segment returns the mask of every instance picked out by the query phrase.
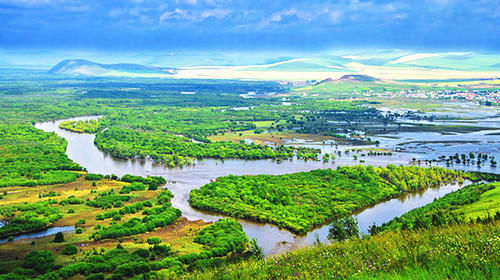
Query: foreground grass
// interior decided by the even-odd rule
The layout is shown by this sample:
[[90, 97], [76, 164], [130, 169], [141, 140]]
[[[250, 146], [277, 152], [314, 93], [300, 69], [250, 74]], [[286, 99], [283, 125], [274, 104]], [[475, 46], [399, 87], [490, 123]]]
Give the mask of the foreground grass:
[[498, 279], [500, 275], [500, 221], [488, 224], [463, 224], [442, 228], [435, 228], [419, 231], [402, 231], [388, 232], [375, 236], [343, 242], [336, 242], [330, 245], [321, 245], [291, 252], [285, 255], [268, 258], [264, 260], [250, 260], [237, 264], [186, 274], [182, 279]]
[[465, 216], [466, 218], [470, 218], [474, 219], [479, 218], [484, 218], [487, 216], [494, 215], [498, 212], [500, 212], [500, 182], [496, 182], [496, 183], [491, 184], [495, 186], [494, 188], [481, 194], [479, 200], [469, 205], [464, 206], [460, 210]]

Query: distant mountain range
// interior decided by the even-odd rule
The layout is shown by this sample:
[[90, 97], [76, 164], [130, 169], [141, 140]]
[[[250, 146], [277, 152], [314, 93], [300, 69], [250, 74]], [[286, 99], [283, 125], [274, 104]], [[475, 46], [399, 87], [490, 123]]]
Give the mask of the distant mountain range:
[[128, 64], [124, 63], [116, 64], [101, 64], [83, 59], [71, 59], [62, 61], [50, 69], [49, 74], [75, 75], [98, 76], [133, 76], [153, 74], [155, 75], [162, 74], [168, 75], [175, 74], [176, 70], [173, 68], [169, 68], [151, 67], [138, 64]]
[[[235, 60], [228, 64], [223, 59], [219, 64], [215, 58], [209, 61], [215, 64], [204, 64], [203, 56], [199, 55], [199, 65], [192, 66], [192, 61], [188, 63], [181, 57], [169, 61], [161, 60], [155, 61], [149, 60], [143, 64], [131, 64], [127, 63], [111, 64], [102, 64], [83, 59], [63, 60], [48, 72], [52, 74], [88, 76], [153, 77], [161, 78], [168, 77], [195, 79], [238, 79], [288, 81], [302, 81], [313, 80], [320, 81], [331, 77], [331, 82], [368, 82], [421, 80], [419, 81], [447, 80], [496, 79], [500, 76], [500, 54], [487, 54], [468, 52], [418, 53], [399, 50], [384, 50], [386, 51], [361, 52], [350, 55], [320, 55], [309, 57], [282, 57], [272, 60], [256, 60], [255, 64], [244, 64], [247, 60]], [[151, 63], [157, 65], [177, 65], [174, 67], [145, 66]], [[183, 66], [183, 61], [187, 63]]]

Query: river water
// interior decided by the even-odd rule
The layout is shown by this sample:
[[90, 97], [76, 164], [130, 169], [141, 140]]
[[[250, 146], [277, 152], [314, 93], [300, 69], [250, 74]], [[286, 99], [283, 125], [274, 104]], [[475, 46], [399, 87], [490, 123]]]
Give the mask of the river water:
[[[13, 241], [19, 240], [22, 239], [29, 239], [45, 237], [47, 236], [54, 235], [59, 232], [73, 232], [75, 228], [74, 226], [65, 226], [61, 227], [54, 227], [48, 228], [44, 230], [28, 233], [18, 235], [14, 236]], [[5, 239], [0, 239], [0, 244], [8, 242], [8, 238], [3, 238]]]
[[[257, 160], [253, 161], [241, 160], [205, 160], [197, 161], [195, 165], [181, 168], [168, 168], [149, 160], [120, 159], [98, 150], [94, 143], [94, 135], [69, 132], [58, 127], [63, 120], [49, 122], [37, 123], [34, 127], [49, 132], [54, 132], [66, 139], [68, 144], [66, 151], [69, 158], [83, 166], [91, 173], [114, 174], [121, 176], [128, 173], [143, 176], [163, 176], [167, 181], [166, 187], [171, 190], [174, 195], [172, 202], [173, 207], [179, 208], [185, 217], [191, 220], [201, 219], [208, 222], [214, 222], [224, 216], [211, 213], [203, 212], [190, 207], [188, 201], [190, 191], [210, 182], [221, 176], [234, 175], [281, 174], [305, 171], [322, 168], [334, 168], [338, 165], [344, 166], [360, 164], [360, 161], [344, 155], [339, 157], [333, 162], [304, 161], [295, 159], [279, 162], [272, 160]], [[416, 193], [406, 194], [400, 197], [384, 201], [355, 213], [355, 217], [358, 219], [360, 231], [366, 233], [369, 226], [374, 223], [379, 225], [410, 210], [427, 204], [435, 199], [460, 188], [458, 183]], [[322, 242], [327, 241], [328, 226], [324, 226], [314, 230], [303, 236], [297, 236], [284, 229], [280, 229], [274, 225], [257, 223], [245, 220], [239, 220], [246, 234], [251, 238], [255, 238], [263, 248], [266, 255], [280, 253], [290, 249], [298, 248], [313, 244], [317, 235]], [[364, 163], [376, 166], [384, 166], [388, 164], [408, 164], [411, 158], [422, 156], [418, 153], [395, 153], [391, 156], [363, 156]], [[345, 146], [337, 148], [335, 145], [315, 143], [300, 143], [298, 144], [319, 148], [329, 153], [350, 148]], [[98, 118], [94, 116], [73, 118], [67, 120], [85, 120]]]

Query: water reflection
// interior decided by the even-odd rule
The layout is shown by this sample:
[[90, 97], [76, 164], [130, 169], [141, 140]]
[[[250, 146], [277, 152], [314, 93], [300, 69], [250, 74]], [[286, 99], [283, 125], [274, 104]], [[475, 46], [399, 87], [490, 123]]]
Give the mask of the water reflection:
[[[40, 231], [23, 234], [18, 235], [13, 237], [13, 241], [24, 239], [28, 239], [39, 238], [48, 236], [53, 235], [60, 232], [73, 232], [75, 228], [74, 226], [66, 226], [62, 227], [53, 227]], [[0, 244], [8, 242], [8, 238], [3, 238], [5, 239], [0, 239]]]

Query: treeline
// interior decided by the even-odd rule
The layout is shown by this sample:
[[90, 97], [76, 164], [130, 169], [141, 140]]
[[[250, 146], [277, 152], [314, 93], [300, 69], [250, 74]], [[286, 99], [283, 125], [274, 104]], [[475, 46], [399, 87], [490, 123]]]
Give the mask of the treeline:
[[[395, 218], [379, 227], [372, 227], [370, 231], [375, 232], [390, 230], [416, 230], [425, 229], [433, 227], [446, 226], [450, 224], [473, 222], [477, 219], [486, 221], [496, 219], [500, 219], [500, 211], [493, 213], [487, 208], [478, 206], [474, 208], [475, 214], [479, 217], [468, 217], [464, 211], [464, 206], [473, 204], [478, 202], [483, 194], [491, 190], [500, 189], [500, 182], [485, 184], [472, 184], [454, 192], [448, 194], [422, 207], [413, 210], [406, 213], [400, 217]], [[478, 211], [482, 214], [477, 213]]]
[[[110, 153], [114, 156], [126, 158], [133, 158], [137, 156], [141, 158], [148, 157], [172, 167], [177, 166], [190, 165], [194, 159], [210, 158], [221, 159], [234, 158], [255, 160], [268, 158], [277, 159], [287, 159], [293, 157], [295, 148], [291, 147], [279, 146], [274, 148], [262, 145], [223, 142], [209, 143], [196, 143], [187, 138], [173, 135], [161, 132], [142, 132], [117, 128], [110, 128], [96, 136], [95, 143], [99, 149]], [[299, 155], [306, 155], [310, 153], [317, 158], [318, 152], [312, 149], [301, 149]]]
[[413, 166], [399, 166], [389, 165], [383, 169], [370, 166], [340, 167], [335, 170], [328, 169], [282, 175], [232, 176], [222, 177], [213, 182], [191, 191], [189, 202], [195, 208], [222, 213], [234, 217], [243, 218], [266, 223], [272, 223], [297, 233], [305, 233], [315, 226], [321, 225], [340, 217], [350, 214], [355, 210], [375, 203], [381, 200], [397, 196], [404, 192], [427, 188], [446, 183], [452, 183], [462, 179], [463, 173], [438, 167], [424, 168]]
[[87, 173], [84, 178], [89, 181], [97, 181], [103, 179], [108, 179], [132, 183], [129, 185], [125, 185], [122, 189], [125, 193], [130, 187], [130, 191], [136, 191], [141, 188], [148, 188], [148, 190], [156, 190], [160, 186], [166, 184], [165, 178], [158, 176], [150, 176], [144, 177], [127, 174], [124, 175], [120, 178], [114, 174], [108, 175], [97, 174], [91, 173]]
[[65, 154], [66, 144], [65, 140], [59, 137], [54, 133], [46, 133], [28, 125], [2, 125], [0, 127], [0, 187], [13, 186], [29, 186], [53, 184], [70, 182], [76, 180], [80, 175], [74, 171], [82, 170], [82, 167], [70, 160]]

